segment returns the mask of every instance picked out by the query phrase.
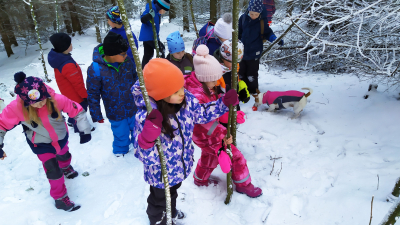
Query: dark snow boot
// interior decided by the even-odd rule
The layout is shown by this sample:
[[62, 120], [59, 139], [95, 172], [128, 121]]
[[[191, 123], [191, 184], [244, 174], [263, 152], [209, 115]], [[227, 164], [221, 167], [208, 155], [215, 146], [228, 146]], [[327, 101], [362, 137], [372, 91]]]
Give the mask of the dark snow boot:
[[185, 218], [185, 215], [182, 211], [178, 210], [177, 210], [177, 212], [176, 216], [172, 219], [173, 225], [177, 225], [177, 219], [181, 219]]
[[70, 200], [68, 196], [65, 196], [65, 197], [55, 200], [55, 205], [57, 209], [61, 209], [65, 211], [70, 212], [78, 210], [81, 206], [76, 204]]
[[64, 176], [68, 179], [72, 179], [78, 176], [79, 175], [77, 171], [76, 172], [70, 164], [66, 169], [62, 169]]
[[70, 127], [73, 127], [73, 124], [72, 123], [68, 123], [66, 124]]

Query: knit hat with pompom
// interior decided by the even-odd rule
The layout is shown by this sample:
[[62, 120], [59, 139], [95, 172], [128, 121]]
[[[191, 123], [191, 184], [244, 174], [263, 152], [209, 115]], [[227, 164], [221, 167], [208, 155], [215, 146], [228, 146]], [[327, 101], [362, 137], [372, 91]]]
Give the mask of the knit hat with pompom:
[[46, 86], [40, 78], [29, 76], [31, 77], [26, 77], [26, 74], [22, 72], [19, 72], [14, 75], [14, 80], [18, 83], [15, 87], [14, 92], [24, 101], [24, 105], [27, 106], [31, 105], [44, 100], [44, 99], [49, 98], [51, 97], [47, 90]]
[[205, 45], [199, 45], [196, 50], [196, 54], [193, 59], [193, 62], [197, 79], [201, 82], [207, 82], [216, 81], [220, 79], [222, 77], [223, 73], [221, 66], [217, 59], [209, 54], [209, 50], [207, 46]]
[[175, 93], [184, 86], [184, 77], [182, 71], [176, 66], [170, 62], [166, 59], [156, 58], [149, 61], [145, 66], [143, 70], [143, 74], [146, 90], [147, 88], [148, 95], [157, 101], [168, 97]]

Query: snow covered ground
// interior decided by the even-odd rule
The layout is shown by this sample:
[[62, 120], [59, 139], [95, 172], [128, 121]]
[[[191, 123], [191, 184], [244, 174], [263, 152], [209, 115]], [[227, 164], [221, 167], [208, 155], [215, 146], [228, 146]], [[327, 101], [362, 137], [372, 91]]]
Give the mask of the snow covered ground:
[[[238, 128], [238, 147], [243, 153], [247, 160], [253, 183], [263, 189], [263, 195], [255, 200], [235, 192], [230, 206], [223, 203], [226, 195], [226, 177], [218, 167], [212, 176], [220, 180], [219, 186], [198, 188], [193, 183], [193, 178], [189, 177], [179, 190], [178, 207], [188, 215], [180, 224], [256, 225], [261, 224], [277, 225], [286, 224], [312, 225], [349, 224], [369, 224], [371, 197], [375, 195], [372, 224], [378, 224], [392, 205], [385, 201], [400, 173], [399, 137], [400, 105], [396, 91], [385, 91], [386, 87], [382, 86], [367, 99], [362, 98], [370, 84], [350, 75], [335, 76], [318, 73], [297, 73], [276, 68], [271, 69], [260, 67], [260, 90], [265, 91], [299, 90], [303, 87], [309, 87], [314, 90], [301, 117], [291, 121], [293, 110], [282, 110], [276, 113], [268, 113], [265, 106], [261, 106], [257, 112], [252, 111], [253, 100], [241, 106], [247, 117], [247, 122]], [[72, 164], [81, 174], [86, 171], [91, 175], [86, 177], [80, 176], [66, 182], [69, 195], [73, 201], [82, 205], [81, 209], [71, 214], [54, 208], [54, 201], [49, 195], [49, 185], [40, 162], [27, 145], [20, 126], [6, 134], [4, 149], [8, 156], [4, 161], [0, 161], [0, 225], [23, 224], [42, 225], [129, 224], [148, 225], [146, 210], [149, 187], [144, 181], [142, 163], [131, 153], [122, 158], [115, 158], [112, 153], [112, 135], [110, 124], [107, 120], [104, 124], [94, 124], [97, 128], [88, 144], [80, 145], [78, 135], [71, 135], [69, 144], [72, 155]], [[6, 92], [14, 88], [13, 73], [23, 70], [29, 76], [43, 76], [43, 70], [37, 59], [39, 55], [38, 46], [29, 46], [26, 57], [24, 47], [14, 48], [15, 55], [6, 59], [4, 51], [0, 56], [0, 83], [6, 84], [0, 87], [0, 96], [8, 104], [13, 98]], [[97, 45], [93, 30], [89, 30], [86, 35], [73, 37], [73, 57], [81, 65], [85, 77], [87, 68], [91, 62], [93, 48]], [[164, 41], [168, 34], [182, 28], [167, 23], [162, 26], [161, 37]], [[194, 33], [185, 33], [186, 49], [190, 53]], [[134, 33], [138, 36], [140, 28], [140, 21], [131, 22]], [[44, 46], [46, 55], [51, 48], [51, 44], [47, 42]], [[195, 159], [200, 157], [200, 149], [196, 148]], [[54, 77], [53, 69], [47, 64], [50, 75]], [[58, 91], [54, 78], [50, 85]]]

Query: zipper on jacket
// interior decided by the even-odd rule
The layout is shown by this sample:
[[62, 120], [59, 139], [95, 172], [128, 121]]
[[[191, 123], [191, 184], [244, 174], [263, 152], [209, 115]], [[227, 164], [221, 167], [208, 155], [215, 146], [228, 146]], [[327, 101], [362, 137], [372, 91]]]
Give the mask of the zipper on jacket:
[[178, 119], [177, 120], [176, 114], [174, 114], [174, 118], [178, 125], [178, 130], [179, 128], [180, 135], [182, 139], [182, 145], [183, 149], [182, 150], [181, 161], [183, 165], [184, 171], [184, 179], [186, 179], [187, 178], [186, 173], [186, 166], [184, 162], [183, 156], [185, 149], [184, 137], [182, 131], [181, 126]]

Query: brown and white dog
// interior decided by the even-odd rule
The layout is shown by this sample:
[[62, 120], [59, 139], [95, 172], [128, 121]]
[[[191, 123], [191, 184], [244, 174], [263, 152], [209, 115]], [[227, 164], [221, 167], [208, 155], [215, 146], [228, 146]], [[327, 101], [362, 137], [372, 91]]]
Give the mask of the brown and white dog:
[[310, 92], [305, 93], [298, 91], [293, 90], [282, 92], [276, 92], [268, 91], [263, 93], [259, 93], [255, 98], [256, 101], [253, 110], [256, 111], [258, 106], [262, 104], [266, 104], [269, 106], [268, 111], [271, 112], [277, 109], [284, 109], [292, 107], [294, 111], [295, 115], [291, 119], [297, 118], [302, 110], [303, 110], [307, 103], [307, 98], [312, 94], [313, 90], [310, 88], [302, 88], [302, 90], [307, 90]]
[[4, 100], [0, 98], [0, 114], [5, 107]]

